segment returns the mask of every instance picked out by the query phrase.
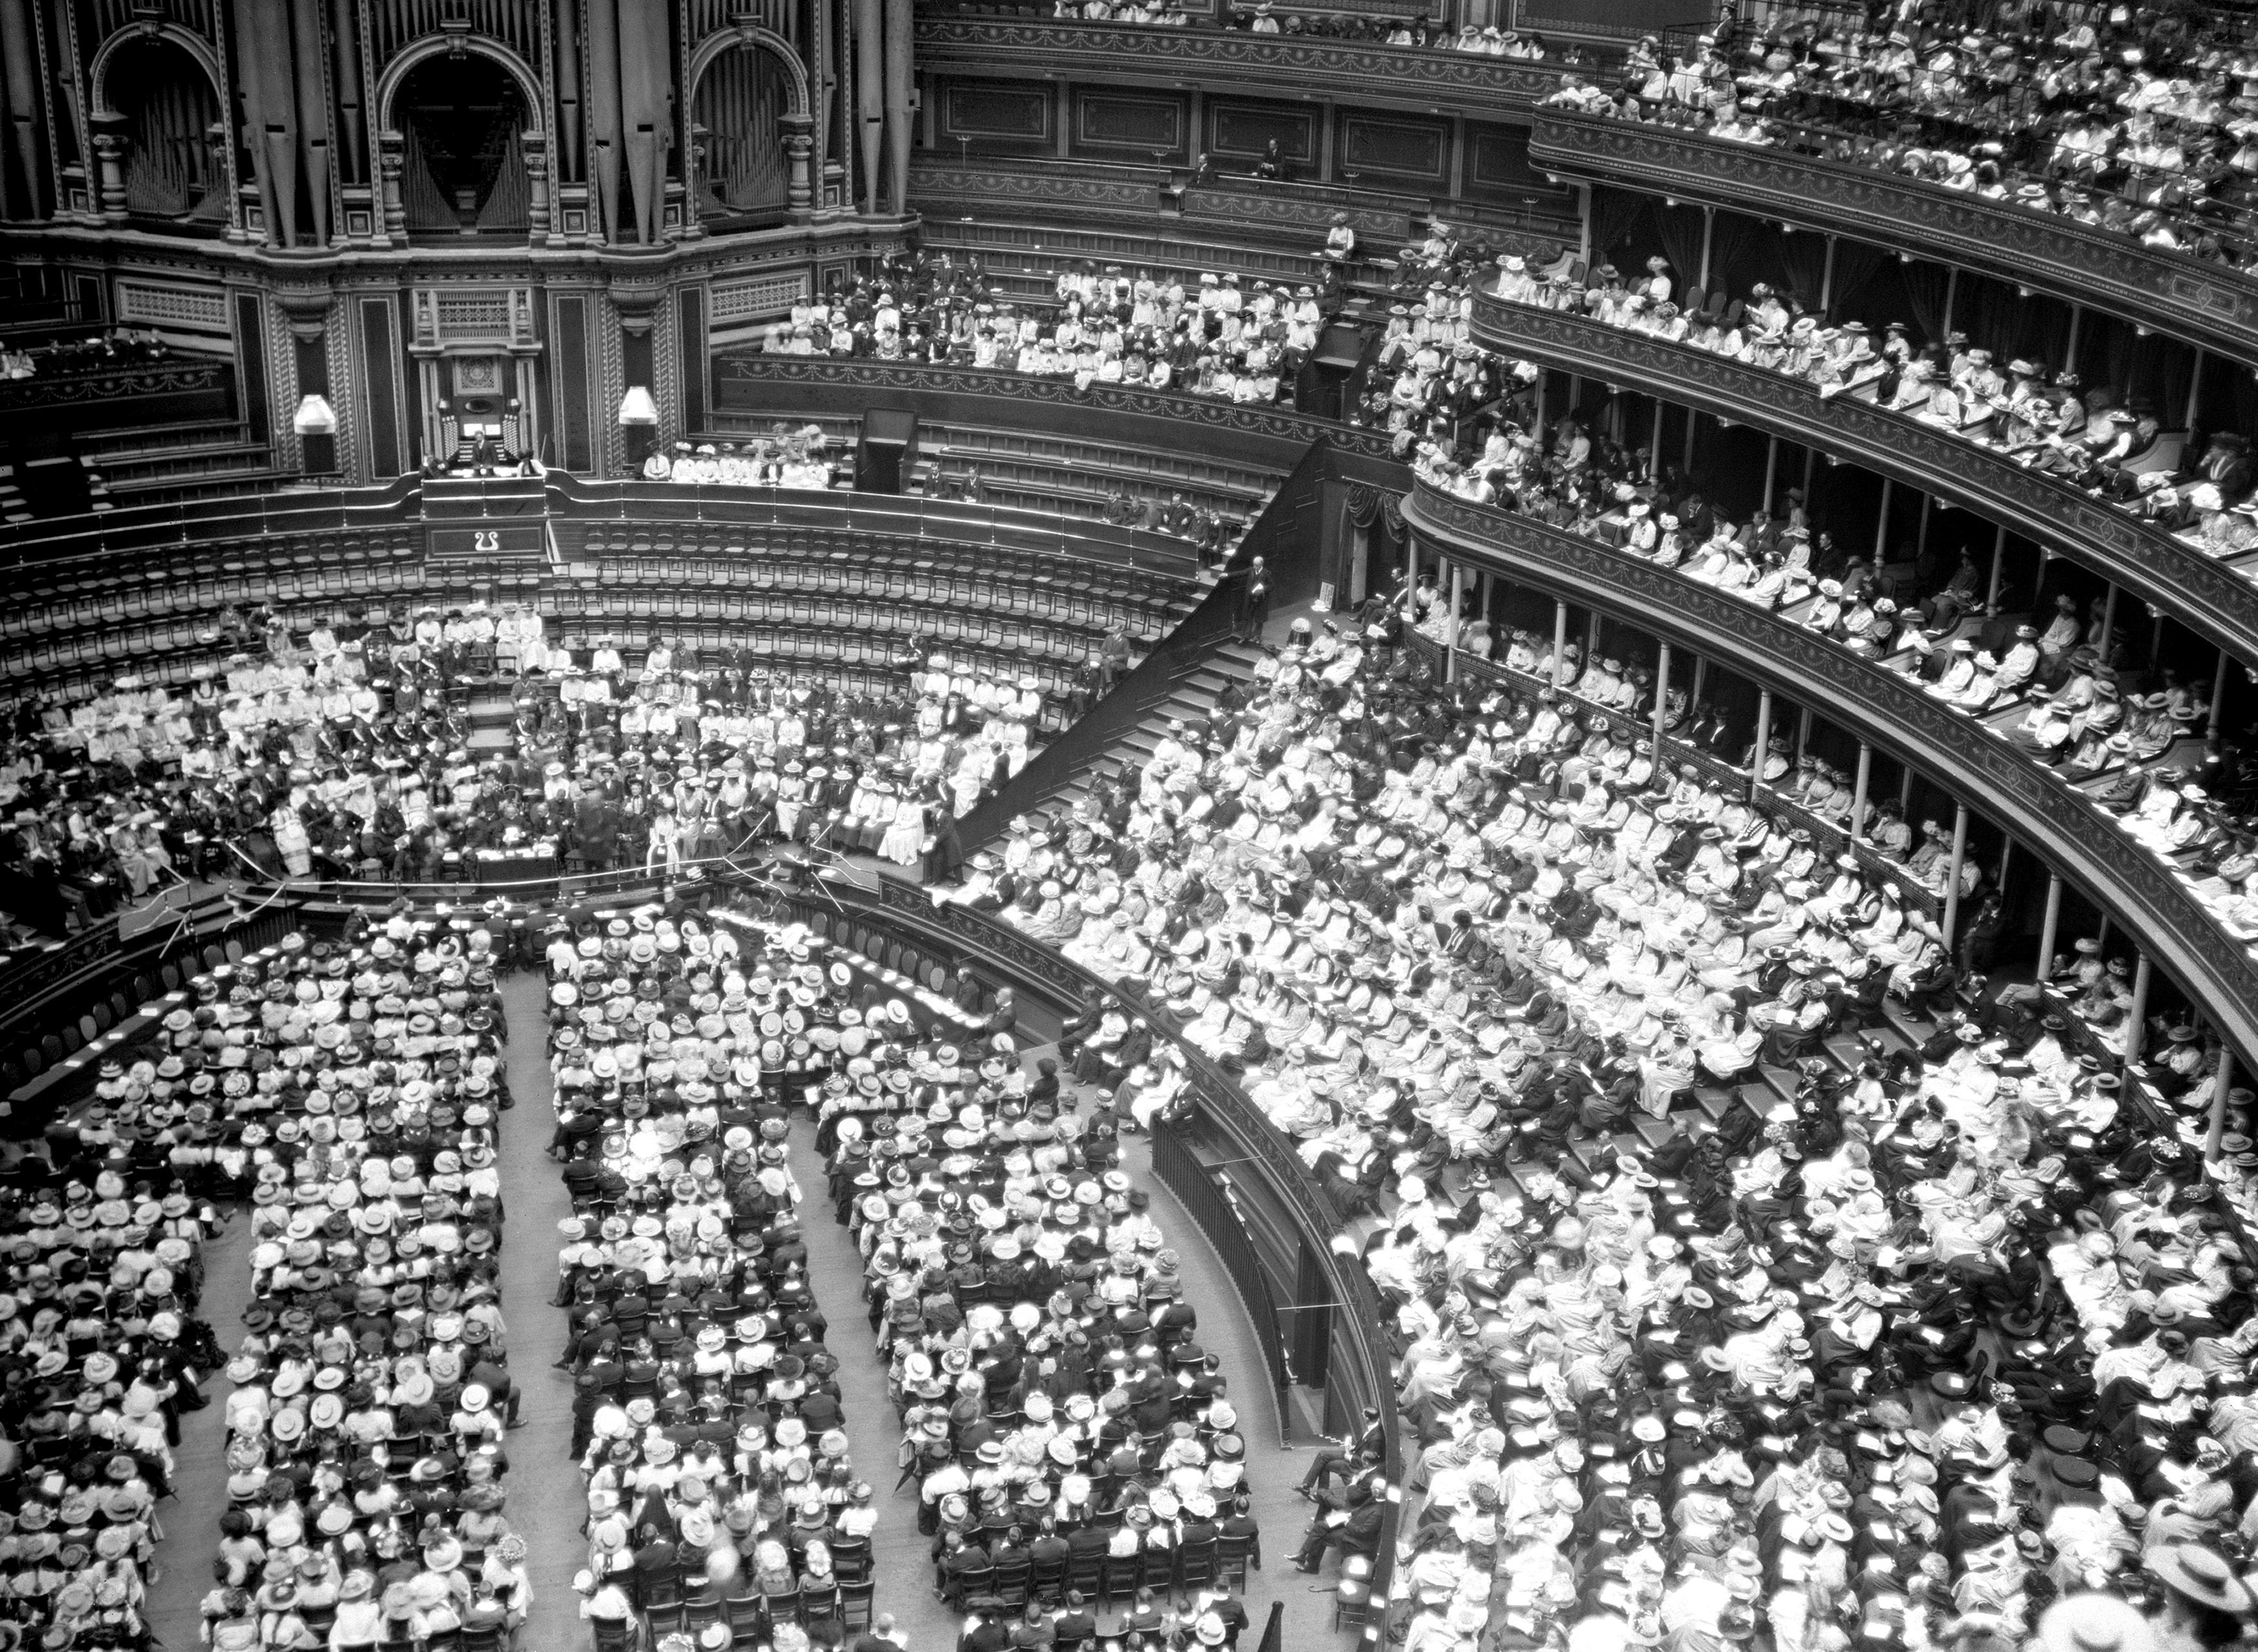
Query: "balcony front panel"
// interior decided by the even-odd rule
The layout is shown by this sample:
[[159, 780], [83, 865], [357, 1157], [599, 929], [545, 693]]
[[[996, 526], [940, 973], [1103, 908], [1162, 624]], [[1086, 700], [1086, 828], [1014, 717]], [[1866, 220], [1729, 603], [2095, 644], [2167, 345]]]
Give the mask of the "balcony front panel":
[[2087, 304], [2244, 362], [2258, 365], [2258, 282], [2218, 262], [2145, 245], [2132, 237], [1866, 167], [1722, 139], [1690, 130], [1559, 110], [1543, 110], [1534, 122], [1529, 156], [1533, 166], [1566, 179], [1606, 183], [1849, 236], [1893, 251], [1910, 251], [2071, 301]]
[[1483, 343], [1498, 351], [1673, 402], [1845, 458], [2005, 526], [2112, 579], [2159, 611], [2170, 614], [2243, 660], [2258, 659], [2258, 584], [2169, 534], [1985, 447], [1849, 394], [1824, 396], [1809, 382], [1570, 313], [1508, 302], [1484, 290], [1476, 296], [1474, 326]]
[[2137, 846], [2088, 796], [1968, 717], [1922, 693], [1905, 678], [1768, 611], [1636, 555], [1537, 522], [1527, 516], [1460, 500], [1420, 482], [1405, 503], [1405, 521], [1445, 554], [1577, 604], [1595, 606], [1765, 685], [1935, 780], [1976, 812], [2000, 824], [2131, 933], [2146, 954], [2203, 1006], [2246, 1063], [2258, 1051], [2258, 966], [2249, 947], [2212, 916], [2164, 864]]
[[916, 59], [920, 69], [963, 75], [1049, 75], [1120, 81], [1177, 80], [1213, 93], [1238, 90], [1303, 98], [1315, 96], [1486, 117], [1526, 113], [1560, 86], [1558, 67], [1466, 53], [1232, 31], [1129, 25], [1088, 27], [1071, 21], [1022, 21], [920, 15], [915, 25]]

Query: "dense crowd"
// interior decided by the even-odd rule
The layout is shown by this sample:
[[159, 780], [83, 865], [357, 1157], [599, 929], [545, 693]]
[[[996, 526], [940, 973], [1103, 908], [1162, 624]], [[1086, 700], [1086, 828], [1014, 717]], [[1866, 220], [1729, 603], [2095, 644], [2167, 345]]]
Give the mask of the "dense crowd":
[[[1022, 767], [1046, 719], [1059, 715], [1032, 672], [1007, 673], [915, 635], [900, 638], [891, 687], [835, 689], [820, 670], [789, 667], [749, 647], [711, 649], [654, 632], [632, 662], [615, 638], [565, 649], [529, 607], [471, 606], [350, 623], [264, 607], [236, 619], [225, 665], [198, 669], [185, 694], [128, 677], [82, 701], [18, 701], [0, 758], [0, 803], [11, 815], [0, 850], [13, 938], [76, 928], [168, 881], [231, 875], [434, 882], [523, 858], [673, 869], [780, 838], [915, 865], [982, 797]], [[473, 688], [506, 690], [515, 700], [505, 742], [474, 745], [466, 696]], [[1125, 637], [1109, 664], [1126, 669]]]
[[1635, 278], [1603, 264], [1587, 282], [1567, 269], [1549, 275], [1512, 255], [1502, 261], [1492, 289], [1507, 302], [1582, 313], [1608, 324], [1711, 352], [1807, 382], [1822, 396], [1850, 396], [1894, 411], [2009, 457], [2218, 556], [2258, 545], [2258, 504], [2249, 441], [2238, 430], [2212, 431], [2198, 441], [2168, 428], [2167, 415], [2152, 405], [2027, 357], [2002, 359], [1956, 330], [1941, 341], [1916, 341], [1916, 330], [1893, 322], [1878, 332], [1856, 319], [1828, 326], [1794, 299], [1759, 282], [1744, 300], [1696, 308], [1672, 301], [1679, 291], [1667, 262], [1657, 257]]
[[2242, 16], [2168, 7], [2069, 8], [2018, 0], [2005, 8], [1932, 5], [1860, 26], [1823, 14], [1800, 14], [1760, 29], [1730, 20], [1681, 52], [1649, 35], [1632, 51], [1612, 87], [1569, 79], [1551, 101], [1582, 110], [1703, 128], [1720, 137], [1860, 162], [2246, 269], [2253, 267], [2249, 180], [2258, 169], [2258, 133], [2246, 84], [2258, 62]]
[[213, 1163], [222, 1129], [214, 1121], [214, 1073], [200, 1050], [195, 1074], [170, 1050], [103, 1065], [94, 1105], [11, 1158], [0, 1204], [0, 1346], [9, 1398], [5, 1418], [11, 1496], [0, 1540], [0, 1634], [11, 1644], [146, 1652], [153, 1643], [146, 1606], [156, 1542], [163, 1535], [156, 1505], [174, 1489], [181, 1417], [209, 1403], [201, 1389], [225, 1361], [210, 1326], [200, 1315], [209, 1240], [221, 1221], [211, 1198], [230, 1184]]
[[[937, 1590], [951, 1603], [988, 1620], [1027, 1590], [1074, 1610], [1100, 1595], [1205, 1595], [1255, 1554], [1259, 1534], [1245, 1482], [1246, 1439], [1218, 1359], [1196, 1341], [1198, 1315], [1144, 1193], [1118, 1167], [1118, 1133], [1130, 1106], [1117, 1094], [1086, 1119], [1049, 1060], [1031, 1073], [1019, 1060], [1005, 1012], [961, 1035], [939, 1027], [920, 1045], [898, 1037], [879, 1043], [826, 1083], [819, 1113], [833, 1200], [864, 1259], [870, 1310], [905, 1436], [901, 1459], [919, 1486], [920, 1529], [934, 1537]], [[1183, 1627], [1236, 1638], [1221, 1616]]]
[[564, 1221], [557, 1295], [573, 1318], [564, 1358], [577, 1388], [571, 1450], [586, 1476], [588, 1560], [578, 1581], [584, 1617], [621, 1621], [686, 1599], [693, 1607], [734, 1599], [751, 1615], [736, 1627], [773, 1645], [841, 1642], [845, 1590], [868, 1584], [876, 1508], [850, 1458], [827, 1318], [812, 1294], [799, 1227], [801, 1192], [786, 1160], [787, 1114], [806, 1074], [871, 1037], [858, 1010], [812, 1020], [806, 1011], [834, 982], [799, 932], [644, 911], [577, 925], [561, 919], [550, 930], [550, 1055], [558, 1111], [555, 1145], [577, 1214]]
[[822, 301], [803, 301], [763, 341], [766, 352], [969, 365], [1072, 380], [1079, 389], [1100, 383], [1175, 390], [1244, 404], [1293, 406], [1299, 371], [1313, 351], [1334, 306], [1309, 284], [1246, 282], [1234, 272], [1204, 273], [1190, 286], [1182, 276], [1081, 262], [1056, 273], [1053, 302], [1013, 301], [997, 294], [976, 259], [958, 260], [945, 251], [888, 259], [883, 270]]
[[[1228, 701], [1062, 820], [1027, 822], [958, 897], [1021, 917], [1070, 904], [1152, 955], [1122, 977], [1228, 1067], [1338, 1195], [1380, 1217], [1362, 1255], [1399, 1314], [1402, 1416], [1419, 1450], [1402, 1554], [1413, 1643], [1497, 1633], [1509, 1644], [1934, 1643], [1970, 1636], [2067, 1646], [2068, 1620], [2091, 1644], [2225, 1643], [2251, 1612], [2240, 1524], [2253, 1487], [2232, 1466], [2250, 1406], [2248, 1267], [2191, 1147], [2151, 1118], [2201, 1117], [2219, 1071], [2200, 1033], [2156, 1025], [2155, 1044], [2188, 1053], [2137, 1095], [2106, 1047], [2129, 1003], [2126, 960], [2082, 944], [2054, 991], [1985, 989], [1854, 865], [1826, 865], [1758, 812], [1658, 769], [1636, 743], [1594, 746], [1542, 696], [1435, 683], [1390, 641], [1383, 606], [1372, 633], [1331, 628], [1275, 657], [1249, 698]], [[1108, 1080], [1116, 1050], [1151, 1037], [1120, 1004], [1092, 1003], [1061, 1048]], [[1370, 1438], [1314, 1464], [1310, 1482], [1350, 1510], [1387, 1492]], [[1935, 1018], [1919, 1046], [1887, 1033], [1885, 1001]], [[2247, 1153], [2247, 1092], [2235, 1095], [2228, 1152]], [[1715, 1090], [1762, 1062], [1782, 1089]], [[2149, 1622], [2080, 1593], [2099, 1589], [2151, 1607]]]
[[225, 1369], [227, 1507], [217, 1515], [213, 1587], [202, 1600], [203, 1643], [221, 1652], [373, 1645], [516, 1627], [530, 1604], [524, 1546], [507, 1515], [508, 1431], [518, 1408], [496, 1272], [503, 1230], [495, 1150], [500, 1113], [508, 1105], [490, 935], [466, 922], [418, 922], [402, 912], [348, 942], [308, 944], [302, 935], [194, 981], [188, 1002], [167, 1012], [131, 1065], [104, 1074], [78, 1138], [128, 1142], [248, 1202], [253, 1295]]

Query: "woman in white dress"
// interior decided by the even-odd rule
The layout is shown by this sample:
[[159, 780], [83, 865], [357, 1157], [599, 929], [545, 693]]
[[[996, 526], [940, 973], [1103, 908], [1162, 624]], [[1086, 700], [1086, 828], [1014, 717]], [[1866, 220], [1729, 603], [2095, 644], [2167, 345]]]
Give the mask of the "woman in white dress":
[[895, 801], [893, 817], [880, 842], [878, 851], [881, 858], [906, 867], [917, 864], [922, 859], [926, 822], [924, 806], [906, 788]]

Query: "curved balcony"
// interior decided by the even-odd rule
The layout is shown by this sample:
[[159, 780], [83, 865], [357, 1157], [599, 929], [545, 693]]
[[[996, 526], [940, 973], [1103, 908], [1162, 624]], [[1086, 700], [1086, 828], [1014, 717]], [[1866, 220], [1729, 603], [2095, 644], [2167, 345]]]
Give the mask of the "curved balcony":
[[2106, 577], [2241, 659], [2258, 658], [2258, 583], [2175, 537], [2044, 473], [2024, 468], [1996, 451], [1849, 394], [1825, 397], [1808, 381], [1568, 313], [1505, 301], [1487, 289], [1476, 294], [1473, 327], [1484, 344], [1496, 351], [1674, 402], [1856, 462], [2007, 528]]
[[2204, 1005], [2242, 1060], [2258, 1050], [2258, 959], [2162, 863], [2139, 849], [2087, 796], [1960, 713], [1923, 694], [1898, 675], [1752, 605], [1637, 556], [1433, 489], [1420, 482], [1407, 500], [1403, 515], [1416, 531], [1466, 562], [1580, 604], [1595, 605], [1778, 691], [1932, 778], [1975, 809], [2008, 826], [2067, 881], [2125, 925], [2146, 954]]
[[1852, 237], [1892, 250], [1923, 254], [2067, 301], [2091, 305], [2244, 362], [2258, 364], [2258, 282], [2217, 261], [2144, 245], [2130, 236], [1859, 165], [1713, 138], [1701, 131], [1562, 110], [1544, 110], [1535, 119], [1530, 147], [1532, 166], [1563, 178], [1612, 184]]
[[[1041, 403], [1060, 428], [1087, 435], [1137, 435], [1159, 445], [1197, 445], [1216, 453], [1289, 468], [1320, 437], [1341, 451], [1393, 462], [1389, 437], [1381, 431], [1275, 407], [1238, 404], [1210, 397], [1101, 383], [1079, 390], [1069, 379], [974, 367], [741, 352], [717, 358], [713, 365], [714, 405], [717, 412], [763, 415], [783, 410], [863, 414], [877, 392], [924, 416], [955, 422], [1007, 426], [1029, 422], [1030, 406]], [[1121, 421], [1147, 422], [1141, 434]]]
[[1081, 79], [1147, 81], [1174, 77], [1212, 94], [1240, 91], [1294, 97], [1333, 96], [1367, 104], [1395, 104], [1483, 117], [1528, 110], [1559, 88], [1562, 72], [1557, 66], [1448, 50], [1203, 28], [1129, 25], [1085, 25], [1071, 20], [1009, 20], [920, 13], [915, 20], [915, 51], [920, 67], [968, 75], [1066, 75]]

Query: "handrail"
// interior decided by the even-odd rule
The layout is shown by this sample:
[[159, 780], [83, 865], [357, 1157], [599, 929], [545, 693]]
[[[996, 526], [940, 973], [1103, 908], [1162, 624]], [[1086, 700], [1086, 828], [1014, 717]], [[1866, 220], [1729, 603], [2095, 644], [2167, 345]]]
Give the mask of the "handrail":
[[714, 403], [727, 412], [724, 386], [732, 383], [849, 386], [884, 393], [961, 394], [1005, 398], [1022, 407], [1033, 402], [1166, 420], [1195, 436], [1198, 429], [1239, 433], [1303, 446], [1323, 436], [1342, 450], [1379, 457], [1391, 457], [1387, 433], [1287, 409], [1239, 404], [1181, 393], [1099, 383], [1080, 391], [1069, 379], [963, 366], [735, 352], [718, 358], [714, 365]]
[[2159, 528], [2090, 497], [2077, 487], [1916, 419], [1848, 394], [1824, 396], [1808, 381], [1574, 314], [1505, 301], [1487, 285], [1475, 294], [1473, 329], [1488, 347], [1615, 386], [1622, 385], [1843, 457], [1996, 521], [2109, 578], [2159, 611], [2172, 614], [2215, 644], [2244, 660], [2258, 660], [2258, 585]]
[[2132, 849], [2120, 826], [2067, 779], [2026, 758], [1970, 718], [1921, 692], [1897, 674], [1751, 604], [1637, 556], [1512, 513], [1458, 499], [1420, 481], [1404, 504], [1404, 517], [1415, 531], [1454, 556], [1581, 605], [1599, 606], [1783, 693], [1932, 779], [1973, 807], [2009, 826], [2086, 898], [2118, 920], [2147, 954], [2180, 982], [2245, 1063], [2258, 1051], [2258, 959], [2156, 859]]
[[[1335, 1336], [1344, 1338], [1354, 1355], [1348, 1379], [1355, 1403], [1389, 1406], [1393, 1394], [1392, 1357], [1382, 1338], [1390, 1317], [1369, 1274], [1331, 1247], [1349, 1229], [1350, 1215], [1334, 1201], [1236, 1081], [1200, 1051], [1178, 1037], [1175, 1017], [1132, 987], [1117, 985], [989, 917], [958, 904], [937, 904], [918, 886], [881, 876], [874, 890], [848, 878], [825, 879], [821, 892], [792, 897], [795, 909], [812, 915], [829, 899], [846, 908], [873, 912], [878, 920], [941, 938], [951, 949], [972, 950], [991, 973], [1006, 975], [1033, 996], [1068, 1005], [1083, 987], [1095, 987], [1118, 998], [1180, 1048], [1191, 1089], [1204, 1114], [1230, 1137], [1236, 1155], [1263, 1170], [1266, 1183], [1295, 1214], [1303, 1244], [1318, 1260]], [[1374, 1599], [1384, 1599], [1394, 1556], [1393, 1532], [1387, 1531], [1375, 1556]], [[1392, 1429], [1386, 1431], [1384, 1471], [1391, 1481], [1401, 1481], [1401, 1451]]]
[[2095, 306], [2243, 362], [2258, 365], [2258, 280], [2220, 262], [2145, 245], [2134, 236], [1868, 167], [1717, 138], [1702, 131], [1564, 110], [1540, 110], [1533, 124], [1529, 159], [1537, 169], [1729, 209], [1854, 237], [1892, 251], [1913, 250], [2072, 302]]
[[1526, 111], [1559, 89], [1564, 71], [1559, 65], [1427, 46], [1400, 46], [1296, 35], [1130, 25], [1092, 25], [1071, 20], [1009, 20], [921, 14], [915, 20], [915, 41], [920, 64], [993, 71], [1025, 66], [1060, 74], [1196, 73], [1211, 87], [1219, 79], [1290, 89], [1296, 94], [1345, 94], [1362, 103], [1400, 103], [1426, 110], [1440, 106], [1474, 115]]

